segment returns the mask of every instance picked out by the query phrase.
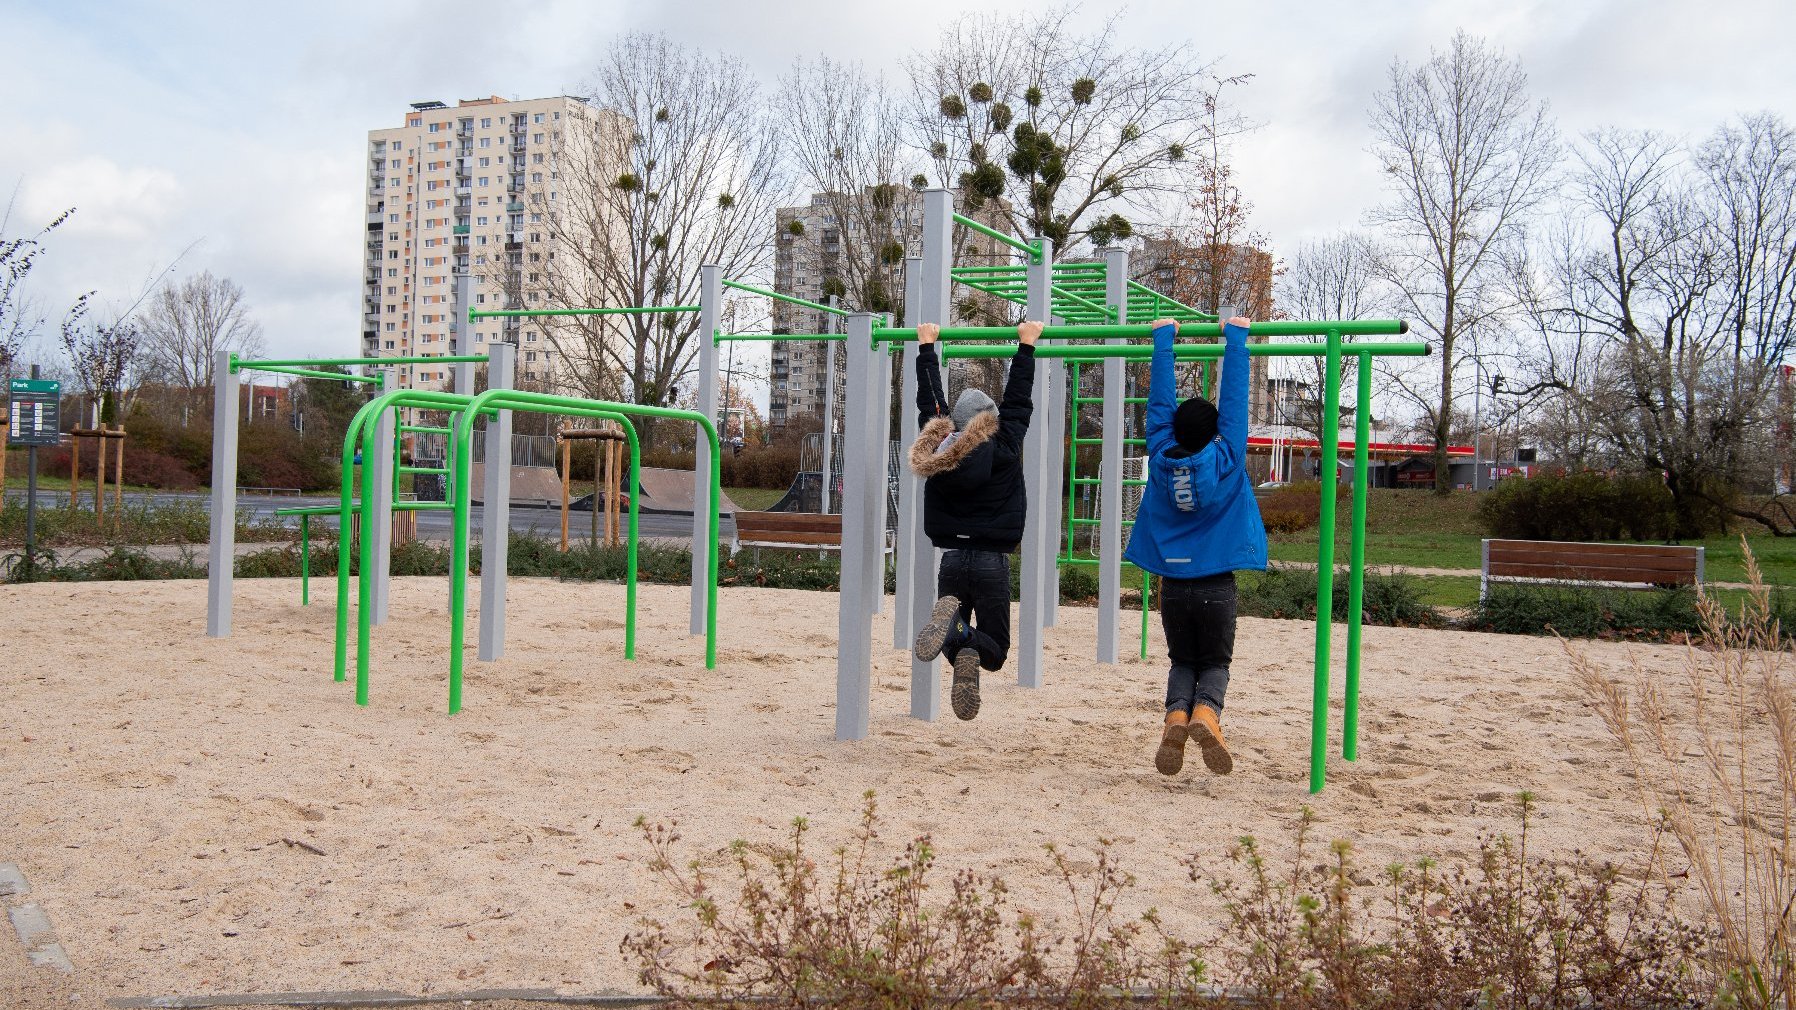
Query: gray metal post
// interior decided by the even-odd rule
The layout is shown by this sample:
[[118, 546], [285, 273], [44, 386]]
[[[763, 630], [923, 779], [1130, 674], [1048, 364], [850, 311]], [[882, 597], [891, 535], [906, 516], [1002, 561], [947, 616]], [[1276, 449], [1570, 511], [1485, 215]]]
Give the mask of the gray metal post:
[[872, 411], [876, 398], [871, 395], [876, 351], [872, 345], [872, 315], [855, 312], [847, 321], [846, 386], [849, 408], [845, 413], [844, 493], [841, 499], [842, 543], [838, 601], [838, 631], [836, 740], [859, 740], [867, 737], [870, 717], [872, 585], [869, 546], [878, 547], [877, 537], [883, 533], [883, 488], [874, 487], [875, 459], [867, 449], [873, 430]]
[[[918, 548], [922, 483], [907, 465], [908, 452], [919, 432], [912, 394], [918, 349], [915, 341], [903, 344], [900, 371], [896, 382], [899, 420], [899, 491], [897, 529], [894, 544], [895, 589], [894, 596], [894, 649], [909, 649], [913, 641], [916, 627], [913, 609], [914, 558]], [[913, 327], [920, 321], [923, 259], [912, 255], [905, 258], [905, 326]]]
[[[1053, 555], [1058, 556], [1064, 527], [1065, 490], [1062, 483], [1067, 471], [1065, 444], [1067, 416], [1066, 364], [1057, 358], [1038, 365], [1045, 381], [1037, 387], [1043, 402], [1037, 409], [1047, 433], [1045, 498], [1048, 546]], [[1061, 571], [1057, 560], [1049, 568], [1044, 588], [1043, 627], [1053, 627], [1057, 624]], [[1053, 325], [1064, 325], [1064, 319], [1055, 316], [1051, 321]]]
[[[1099, 591], [1096, 658], [1100, 663], [1115, 664], [1119, 658], [1122, 533], [1122, 465], [1124, 456], [1125, 364], [1121, 358], [1106, 358], [1103, 368], [1102, 452], [1100, 498]], [[1106, 303], [1116, 310], [1116, 323], [1127, 323], [1127, 250], [1112, 247], [1103, 251], [1106, 268]], [[1126, 341], [1114, 337], [1106, 343], [1120, 344]]]
[[239, 377], [231, 368], [231, 352], [220, 349], [215, 355], [214, 372], [215, 397], [212, 431], [212, 475], [208, 572], [207, 636], [228, 638], [231, 632], [237, 471]]
[[[837, 344], [833, 341], [825, 341], [825, 350], [823, 426], [821, 436], [821, 456], [820, 513], [826, 515], [831, 512], [834, 439], [836, 431], [836, 396], [835, 373]], [[830, 316], [825, 329], [832, 334], [836, 329], [835, 317]], [[828, 303], [833, 307], [837, 305], [837, 296], [831, 295]]]
[[[1017, 679], [1021, 687], [1043, 686], [1042, 653], [1048, 575], [1057, 562], [1053, 548], [1052, 511], [1048, 504], [1050, 482], [1047, 470], [1049, 425], [1044, 423], [1032, 423], [1024, 442], [1024, 468], [1028, 510], [1020, 550], [1019, 604], [1016, 640]], [[1049, 322], [1051, 317], [1052, 239], [1037, 238], [1042, 250], [1040, 262], [1027, 265], [1027, 319]], [[1051, 384], [1047, 369], [1039, 367], [1033, 396], [1038, 404]]]
[[[452, 316], [454, 355], [467, 356], [475, 353], [474, 326], [467, 316], [472, 306], [472, 276], [464, 271], [454, 277], [454, 298]], [[471, 362], [459, 362], [452, 366], [454, 392], [459, 395], [472, 396], [474, 391], [474, 374], [475, 364]]]
[[[951, 291], [953, 192], [945, 189], [925, 190], [921, 267], [919, 273], [917, 309], [912, 316], [917, 322], [948, 323]], [[936, 596], [937, 551], [925, 532], [922, 517], [922, 481], [914, 481], [910, 550], [910, 618], [913, 634], [933, 609]], [[911, 657], [910, 716], [934, 722], [941, 710], [936, 661], [923, 662]], [[914, 377], [918, 350], [914, 343], [906, 347], [906, 375]], [[908, 648], [911, 643], [907, 640], [901, 647]]]
[[[482, 528], [482, 550], [478, 653], [479, 661], [493, 661], [503, 656], [505, 647], [512, 431], [512, 410], [500, 410], [486, 424]], [[489, 342], [488, 389], [515, 389], [517, 349], [513, 344]]]
[[[709, 477], [711, 464], [709, 443], [702, 432], [695, 432], [695, 469], [693, 477], [693, 502], [691, 548], [691, 590], [689, 635], [704, 635], [709, 567], [717, 561], [706, 553], [709, 541], [708, 518], [715, 506], [710, 497]], [[701, 265], [699, 346], [697, 388], [699, 413], [716, 423], [719, 401], [716, 335], [722, 311], [722, 272], [718, 265]]]
[[[884, 598], [888, 490], [891, 484], [891, 452], [893, 384], [891, 380], [891, 358], [884, 345], [874, 346], [873, 374], [868, 381], [872, 383], [869, 407], [872, 422], [868, 443], [874, 457], [875, 473], [869, 489], [877, 495], [879, 521], [875, 544], [874, 565], [877, 576], [874, 590], [873, 611], [876, 615], [884, 612]], [[885, 325], [892, 325], [890, 313], [883, 317]]]
[[[374, 566], [370, 620], [373, 625], [384, 624], [389, 614], [393, 503], [396, 479], [394, 450], [397, 431], [397, 411], [388, 410], [377, 419], [371, 460], [365, 458], [362, 504], [362, 535], [371, 537]], [[382, 395], [396, 390], [398, 377], [395, 369], [387, 369], [381, 372], [381, 391]]]

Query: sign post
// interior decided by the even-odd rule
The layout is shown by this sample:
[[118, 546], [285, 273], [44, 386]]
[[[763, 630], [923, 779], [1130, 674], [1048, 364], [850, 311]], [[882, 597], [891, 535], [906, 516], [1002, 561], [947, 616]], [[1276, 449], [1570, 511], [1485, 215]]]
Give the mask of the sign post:
[[30, 581], [35, 576], [35, 531], [36, 487], [38, 467], [37, 446], [56, 445], [60, 439], [59, 415], [60, 381], [39, 379], [39, 366], [33, 365], [30, 379], [13, 379], [9, 381], [8, 435], [7, 447], [21, 445], [27, 448], [27, 491], [23, 581]]

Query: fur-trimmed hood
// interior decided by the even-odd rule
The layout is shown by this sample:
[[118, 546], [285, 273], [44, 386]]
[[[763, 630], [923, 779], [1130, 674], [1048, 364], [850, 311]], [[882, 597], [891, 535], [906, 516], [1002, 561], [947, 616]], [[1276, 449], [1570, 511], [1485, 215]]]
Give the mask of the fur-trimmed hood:
[[995, 435], [999, 426], [999, 416], [994, 410], [980, 412], [959, 435], [945, 449], [941, 447], [955, 431], [951, 418], [938, 417], [928, 422], [920, 432], [909, 453], [909, 463], [914, 474], [926, 479], [953, 471], [971, 454]]

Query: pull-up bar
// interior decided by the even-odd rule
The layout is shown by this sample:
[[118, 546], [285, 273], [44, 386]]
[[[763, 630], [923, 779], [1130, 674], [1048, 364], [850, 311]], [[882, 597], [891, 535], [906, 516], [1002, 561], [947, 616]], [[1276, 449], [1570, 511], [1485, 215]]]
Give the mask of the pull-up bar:
[[1040, 263], [1042, 254], [1039, 245], [1021, 240], [957, 213], [951, 215], [954, 222], [966, 227], [970, 230], [994, 239], [1013, 248], [1028, 254], [1032, 263]]
[[381, 379], [375, 376], [366, 376], [353, 374], [257, 363], [246, 363], [233, 370], [252, 370], [297, 376], [303, 378], [379, 384]]
[[470, 307], [468, 317], [470, 322], [483, 318], [525, 318], [557, 316], [608, 315], [630, 315], [694, 312], [700, 311], [700, 306], [677, 305], [671, 306], [607, 307], [525, 310], [477, 310]]
[[[1150, 345], [1098, 345], [1062, 344], [1050, 346], [1036, 346], [1035, 357], [1087, 361], [1109, 358], [1150, 359], [1156, 350]], [[1340, 345], [1343, 356], [1366, 354], [1377, 356], [1428, 356], [1432, 351], [1425, 342], [1398, 342], [1394, 343], [1357, 343]], [[1321, 343], [1248, 344], [1248, 354], [1258, 357], [1323, 357], [1329, 353], [1327, 344]], [[1013, 357], [1016, 352], [1016, 345], [988, 345], [948, 345], [940, 350], [944, 358], [988, 359]], [[1217, 360], [1225, 354], [1224, 344], [1176, 344], [1173, 350], [1177, 360]]]
[[844, 341], [847, 334], [771, 334], [749, 333], [718, 333], [714, 335], [714, 342], [764, 341]]
[[721, 283], [725, 287], [767, 297], [774, 300], [845, 317], [850, 314], [847, 310], [727, 279], [723, 279]]
[[[1343, 336], [1381, 336], [1408, 333], [1407, 323], [1402, 320], [1352, 320], [1296, 321], [1273, 320], [1251, 323], [1249, 334], [1263, 336], [1326, 336], [1333, 333]], [[1050, 325], [1043, 328], [1041, 338], [1059, 340], [1094, 338], [1150, 338], [1154, 328], [1149, 324], [1089, 324], [1085, 325]], [[939, 336], [945, 340], [1015, 340], [1015, 326], [940, 327]], [[1219, 323], [1180, 323], [1180, 337], [1220, 337], [1223, 330]], [[874, 342], [904, 342], [916, 339], [916, 328], [878, 328], [874, 333]]]
[[[272, 371], [284, 369], [324, 366], [349, 366], [358, 365], [380, 367], [398, 364], [453, 363], [488, 362], [488, 355], [422, 355], [379, 357], [295, 359], [241, 360], [231, 355], [231, 371], [252, 370]], [[334, 373], [320, 373], [328, 378], [345, 379], [345, 375]]]

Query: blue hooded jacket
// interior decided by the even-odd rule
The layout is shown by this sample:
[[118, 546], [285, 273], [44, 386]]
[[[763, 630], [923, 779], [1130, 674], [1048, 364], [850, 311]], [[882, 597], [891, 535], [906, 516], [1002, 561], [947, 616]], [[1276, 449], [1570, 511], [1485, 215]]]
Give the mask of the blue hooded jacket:
[[1239, 570], [1264, 570], [1268, 561], [1266, 536], [1245, 464], [1248, 426], [1249, 360], [1246, 328], [1224, 326], [1226, 346], [1222, 362], [1216, 438], [1195, 453], [1181, 448], [1174, 435], [1173, 420], [1177, 405], [1174, 374], [1174, 327], [1155, 329], [1147, 418], [1148, 480], [1124, 557], [1144, 570], [1167, 578], [1192, 579]]

